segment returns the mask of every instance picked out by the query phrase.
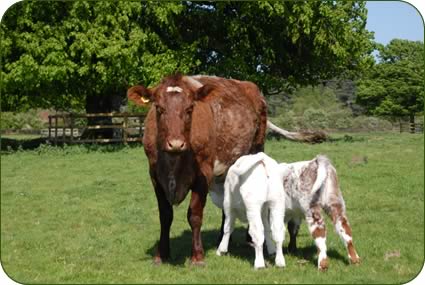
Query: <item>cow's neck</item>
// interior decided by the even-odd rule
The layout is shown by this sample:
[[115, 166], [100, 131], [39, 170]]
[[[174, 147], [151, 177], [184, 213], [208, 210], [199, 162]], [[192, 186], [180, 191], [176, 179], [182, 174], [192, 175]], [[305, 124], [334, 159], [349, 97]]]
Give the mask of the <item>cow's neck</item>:
[[168, 201], [172, 204], [179, 204], [185, 197], [194, 180], [193, 155], [191, 152], [185, 152], [176, 154], [172, 154], [165, 152], [160, 152], [158, 158], [158, 162], [156, 170], [159, 181], [166, 194]]

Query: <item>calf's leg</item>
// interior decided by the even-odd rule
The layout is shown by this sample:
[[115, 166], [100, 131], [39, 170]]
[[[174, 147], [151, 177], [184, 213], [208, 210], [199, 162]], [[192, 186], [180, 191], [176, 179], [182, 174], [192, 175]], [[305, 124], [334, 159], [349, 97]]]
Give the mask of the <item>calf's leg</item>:
[[255, 260], [254, 265], [255, 269], [265, 268], [265, 263], [263, 254], [264, 232], [264, 228], [262, 223], [261, 212], [261, 207], [252, 206], [247, 208], [247, 217], [249, 225], [249, 233], [252, 238], [255, 250]]
[[224, 212], [225, 220], [223, 228], [223, 236], [221, 241], [216, 252], [216, 254], [220, 256], [221, 255], [228, 252], [228, 248], [230, 237], [234, 229], [234, 225], [236, 216], [235, 215], [229, 205], [228, 206], [224, 205]]
[[271, 231], [273, 239], [276, 244], [276, 252], [275, 265], [278, 267], [285, 267], [286, 263], [283, 254], [283, 249], [282, 249], [284, 238], [285, 233], [284, 222], [284, 212], [283, 203], [274, 202], [270, 202], [270, 219]]
[[316, 246], [318, 250], [318, 269], [322, 271], [328, 269], [328, 263], [326, 241], [326, 231], [325, 224], [320, 211], [322, 209], [317, 205], [312, 205], [306, 214], [306, 219], [309, 230], [314, 240]]
[[270, 225], [269, 218], [270, 216], [268, 207], [263, 207], [262, 212], [262, 220], [264, 228], [265, 242], [266, 242], [267, 252], [269, 255], [273, 255], [276, 254], [276, 245], [273, 241], [271, 235], [272, 237], [272, 231]]
[[355, 249], [353, 242], [352, 235], [352, 231], [345, 213], [345, 208], [343, 203], [335, 203], [329, 206], [329, 215], [331, 218], [335, 227], [336, 232], [340, 237], [344, 244], [348, 252], [349, 259], [352, 264], [356, 264], [360, 263], [360, 259]]
[[288, 246], [288, 252], [294, 254], [297, 252], [297, 245], [296, 239], [299, 231], [300, 225], [300, 220], [298, 219], [292, 219], [288, 221], [287, 225], [290, 238]]

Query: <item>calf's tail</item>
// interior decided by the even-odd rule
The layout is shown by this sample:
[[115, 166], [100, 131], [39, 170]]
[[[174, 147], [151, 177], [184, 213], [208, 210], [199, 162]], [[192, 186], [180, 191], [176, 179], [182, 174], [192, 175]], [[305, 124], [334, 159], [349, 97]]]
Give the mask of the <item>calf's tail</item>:
[[315, 159], [318, 166], [317, 169], [317, 177], [315, 182], [312, 188], [312, 192], [315, 192], [321, 188], [325, 181], [327, 177], [327, 170], [330, 163], [329, 159], [326, 156], [322, 155], [318, 155]]
[[259, 152], [259, 153], [251, 155], [247, 155], [240, 158], [236, 161], [231, 170], [232, 171], [239, 176], [243, 175], [248, 172], [248, 171], [259, 163], [264, 160], [265, 156], [265, 154], [261, 152]]

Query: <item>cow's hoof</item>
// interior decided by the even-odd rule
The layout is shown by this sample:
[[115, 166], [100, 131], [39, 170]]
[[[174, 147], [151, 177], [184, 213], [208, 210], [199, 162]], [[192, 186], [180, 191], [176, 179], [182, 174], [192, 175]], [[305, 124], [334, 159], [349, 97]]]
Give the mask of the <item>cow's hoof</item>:
[[228, 252], [224, 252], [218, 249], [217, 248], [216, 255], [218, 256], [222, 256], [226, 254]]
[[155, 256], [153, 260], [153, 264], [156, 265], [160, 265], [162, 264], [162, 260], [160, 256]]
[[204, 260], [193, 260], [192, 258], [190, 265], [193, 266], [200, 267], [204, 267], [206, 264]]

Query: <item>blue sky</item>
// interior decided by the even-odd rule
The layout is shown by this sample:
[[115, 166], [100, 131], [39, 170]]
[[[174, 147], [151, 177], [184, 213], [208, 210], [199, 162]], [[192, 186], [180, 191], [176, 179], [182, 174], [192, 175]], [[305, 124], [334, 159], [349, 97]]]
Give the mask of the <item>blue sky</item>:
[[375, 41], [384, 44], [388, 44], [393, 38], [397, 38], [411, 40], [417, 40], [424, 41], [424, 29], [421, 16], [417, 10], [409, 4], [401, 1], [368, 1], [366, 5], [368, 11], [367, 30], [375, 32]]

